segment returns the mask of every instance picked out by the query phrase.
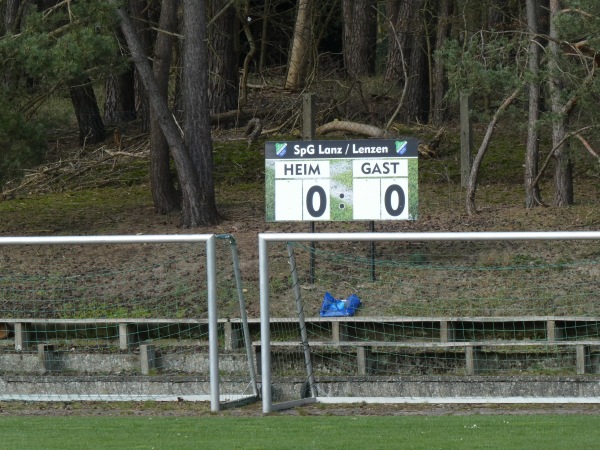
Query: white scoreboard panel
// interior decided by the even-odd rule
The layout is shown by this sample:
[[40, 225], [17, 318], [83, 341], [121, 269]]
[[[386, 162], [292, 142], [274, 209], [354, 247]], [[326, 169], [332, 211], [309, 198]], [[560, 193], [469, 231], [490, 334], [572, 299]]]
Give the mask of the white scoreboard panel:
[[412, 139], [395, 140], [268, 142], [265, 149], [265, 176], [267, 221], [337, 221], [368, 220], [399, 220], [416, 219], [418, 202], [417, 181], [417, 142]]

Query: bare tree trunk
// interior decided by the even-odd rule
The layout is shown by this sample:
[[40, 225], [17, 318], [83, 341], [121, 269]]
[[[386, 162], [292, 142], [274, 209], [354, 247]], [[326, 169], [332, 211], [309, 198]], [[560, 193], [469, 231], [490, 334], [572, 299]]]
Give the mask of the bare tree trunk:
[[[440, 125], [446, 117], [446, 108], [444, 101], [447, 90], [445, 71], [441, 61], [435, 61], [433, 72], [433, 93], [432, 91], [433, 107], [431, 113], [431, 122], [436, 125]], [[438, 19], [435, 44], [436, 48], [441, 48], [446, 42], [450, 32], [450, 22], [454, 1], [452, 0], [440, 0], [438, 10]]]
[[268, 38], [268, 29], [270, 10], [270, 0], [264, 0], [264, 5], [262, 17], [262, 26], [260, 42], [259, 70], [260, 74], [264, 71], [266, 62], [267, 44]]
[[386, 13], [389, 21], [388, 42], [388, 50], [385, 77], [385, 81], [396, 81], [400, 83], [404, 81], [403, 59], [403, 55], [406, 57], [410, 52], [411, 35], [410, 30], [411, 18], [413, 7], [410, 2], [399, 2], [396, 0], [388, 0], [386, 4]]
[[[151, 190], [155, 211], [160, 214], [166, 214], [178, 209], [180, 202], [180, 197], [175, 188], [170, 166], [170, 156], [169, 145], [162, 132], [156, 112], [151, 107], [150, 112], [150, 178]], [[174, 38], [173, 33], [177, 26], [177, 12], [179, 5], [179, 0], [162, 0], [159, 27], [160, 31], [157, 36], [154, 53], [153, 70], [160, 93], [164, 100], [168, 104], [169, 71], [170, 71]]]
[[539, 74], [540, 52], [540, 44], [537, 37], [538, 31], [538, 0], [528, 0], [526, 5], [528, 30], [531, 36], [531, 40], [529, 46], [529, 68], [531, 80], [529, 84], [528, 134], [527, 139], [525, 165], [525, 202], [526, 208], [531, 208], [542, 204], [541, 196], [539, 186], [535, 181], [538, 172], [539, 158], [539, 136], [538, 123], [540, 116], [540, 85], [537, 79]]
[[[131, 63], [130, 66], [125, 72], [107, 77], [105, 84], [104, 119], [105, 124], [109, 125], [132, 121], [136, 119], [136, 104], [135, 81], [135, 66]], [[126, 48], [126, 44], [123, 36], [118, 27], [115, 31], [119, 44], [119, 48]]]
[[560, 78], [559, 63], [560, 52], [558, 31], [554, 21], [556, 16], [560, 13], [561, 9], [559, 0], [550, 0], [550, 27], [548, 47], [549, 51], [549, 64], [550, 73], [549, 88], [552, 112], [555, 116], [552, 128], [552, 138], [553, 146], [557, 146], [554, 155], [555, 162], [554, 185], [554, 204], [557, 206], [565, 206], [572, 205], [574, 201], [572, 170], [572, 162], [570, 156], [569, 145], [568, 140], [563, 139], [567, 133], [567, 114], [563, 114], [564, 108], [561, 101], [562, 81]]
[[[144, 51], [145, 54], [149, 54], [152, 50], [152, 41], [149, 24], [148, 4], [147, 0], [128, 0], [129, 13], [133, 20], [132, 22]], [[136, 71], [135, 78], [136, 113], [141, 122], [141, 130], [145, 132], [149, 131], [149, 110], [148, 97], [144, 87], [144, 83], [140, 80], [140, 76]]]
[[105, 139], [106, 134], [93, 88], [89, 79], [87, 79], [81, 83], [71, 84], [69, 88], [71, 99], [74, 107], [79, 129], [79, 145], [94, 144], [101, 142]]
[[104, 120], [105, 124], [109, 125], [132, 121], [136, 119], [135, 103], [134, 72], [133, 67], [121, 74], [108, 76], [106, 80], [105, 85]]
[[[179, 122], [183, 121], [183, 104], [182, 79], [182, 75], [183, 59], [182, 55], [183, 43], [181, 39], [178, 39], [174, 46], [174, 50], [173, 59], [174, 63], [173, 72], [174, 84], [175, 84], [173, 96], [173, 114]], [[181, 20], [178, 20], [178, 28], [177, 28], [179, 35], [183, 35]]]
[[[394, 2], [388, 2], [392, 12], [392, 21], [395, 25], [390, 29], [393, 34], [389, 37], [395, 41], [390, 43], [390, 47], [385, 79], [389, 81], [395, 80], [406, 83], [406, 94], [403, 106], [397, 116], [399, 120], [405, 123], [416, 121], [427, 121], [429, 109], [429, 82], [427, 58], [425, 50], [425, 28], [423, 14], [423, 0], [414, 0], [410, 2], [403, 2], [399, 6]], [[407, 76], [404, 80], [402, 66], [402, 54], [406, 58]]]
[[399, 119], [405, 123], [419, 121], [424, 122], [428, 122], [429, 104], [429, 86], [428, 67], [426, 54], [424, 50], [425, 34], [426, 33], [422, 9], [423, 4], [422, 0], [415, 0], [413, 3], [415, 9], [413, 12], [413, 36], [409, 54], [407, 87], [406, 91], [405, 104], [399, 115]]
[[[217, 13], [221, 13], [209, 28], [209, 40], [210, 44], [209, 63], [209, 101], [211, 113], [220, 113], [236, 109], [238, 104], [238, 94], [239, 74], [234, 45], [233, 33], [235, 18], [235, 8], [229, 4], [229, 0], [209, 0], [208, 5], [208, 17], [215, 17]], [[225, 11], [221, 10], [226, 7]]]
[[[20, 31], [25, 7], [29, 3], [25, 0], [6, 0], [3, 13], [3, 19], [0, 28], [0, 37], [10, 33], [16, 34]], [[3, 74], [3, 79], [2, 81], [9, 91], [17, 92], [16, 87], [18, 80], [18, 73], [7, 64]]]
[[184, 33], [183, 64], [184, 116], [185, 146], [189, 153], [198, 181], [198, 197], [192, 198], [184, 196], [183, 201], [184, 222], [188, 222], [197, 225], [209, 225], [218, 223], [219, 217], [216, 206], [213, 176], [213, 153], [210, 124], [210, 119], [208, 95], [208, 61], [206, 9], [204, 3], [196, 0], [183, 0]]
[[309, 53], [312, 24], [312, 19], [311, 21], [313, 0], [298, 0], [298, 7], [292, 42], [288, 71], [285, 83], [285, 89], [296, 90], [300, 88], [304, 85], [304, 79], [309, 65], [310, 51]]
[[[79, 134], [79, 145], [94, 144], [102, 142], [106, 136], [105, 128], [101, 116], [91, 80], [86, 76], [81, 76], [67, 81], [69, 88], [70, 95], [78, 124]], [[67, 4], [58, 0], [33, 0], [32, 2], [38, 12], [42, 13], [51, 8], [66, 8]], [[61, 26], [67, 23], [63, 18]]]
[[246, 37], [249, 49], [244, 58], [243, 67], [241, 72], [239, 100], [239, 105], [238, 109], [243, 109], [247, 103], [247, 92], [248, 80], [250, 69], [250, 64], [256, 52], [256, 45], [248, 21], [244, 18], [249, 17], [250, 11], [249, 13], [250, 4], [248, 0], [246, 0], [241, 19], [243, 31]]
[[2, 26], [0, 29], [0, 37], [8, 33], [17, 33], [20, 29], [24, 8], [27, 2], [26, 0], [6, 0], [4, 8]]
[[487, 26], [489, 30], [502, 30], [507, 27], [508, 21], [508, 8], [509, 4], [508, 0], [491, 0], [489, 5], [488, 20]]
[[202, 192], [199, 187], [198, 176], [192, 160], [185, 147], [184, 142], [173, 117], [169, 109], [165, 98], [161, 95], [159, 87], [154, 76], [146, 55], [128, 15], [123, 9], [119, 7], [117, 11], [121, 22], [121, 27], [140, 77], [148, 94], [149, 101], [173, 154], [184, 201], [182, 215], [182, 227], [194, 227], [203, 225], [201, 207], [198, 203], [206, 194]]
[[342, 0], [343, 36], [343, 50], [345, 66], [348, 76], [353, 77], [360, 77], [373, 74], [375, 66], [376, 26], [376, 18], [373, 0]]

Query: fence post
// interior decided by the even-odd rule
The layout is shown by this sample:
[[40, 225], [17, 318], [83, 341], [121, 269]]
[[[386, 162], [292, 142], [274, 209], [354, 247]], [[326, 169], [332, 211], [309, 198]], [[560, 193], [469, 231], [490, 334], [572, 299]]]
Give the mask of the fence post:
[[471, 169], [471, 159], [473, 143], [471, 111], [472, 107], [472, 96], [466, 92], [460, 92], [460, 127], [461, 131], [460, 135], [461, 141], [461, 187], [467, 187]]
[[[303, 104], [302, 115], [303, 119], [302, 134], [302, 139], [305, 140], [311, 141], [316, 139], [315, 118], [315, 104], [316, 94], [312, 93], [305, 93], [303, 96]], [[309, 280], [311, 285], [314, 284], [315, 274], [315, 243], [311, 241], [310, 247]], [[315, 223], [311, 221], [310, 224], [310, 232], [315, 233]]]
[[315, 117], [315, 104], [316, 94], [312, 93], [307, 93], [303, 95], [303, 109], [302, 111], [303, 115], [302, 140], [313, 140], [316, 138]]

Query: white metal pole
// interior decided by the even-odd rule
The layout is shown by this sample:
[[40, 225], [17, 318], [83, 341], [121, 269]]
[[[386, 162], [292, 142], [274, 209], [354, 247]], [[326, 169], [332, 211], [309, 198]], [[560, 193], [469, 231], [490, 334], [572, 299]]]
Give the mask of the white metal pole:
[[295, 296], [302, 344], [304, 355], [306, 370], [312, 397], [317, 397], [317, 389], [312, 364], [311, 352], [309, 344], [305, 318], [303, 302], [301, 294], [298, 275], [294, 250], [291, 244], [287, 244], [289, 262], [292, 276], [293, 288]]
[[549, 232], [462, 232], [402, 233], [321, 233], [314, 234], [308, 233], [263, 233], [258, 237], [270, 242], [306, 242], [315, 241], [319, 242], [332, 241], [482, 241], [505, 240], [595, 240], [600, 239], [600, 231], [563, 232], [559, 231]]
[[57, 236], [35, 237], [0, 237], [0, 245], [37, 245], [41, 244], [56, 245], [79, 244], [122, 244], [145, 243], [168, 243], [205, 242], [214, 235], [208, 234], [203, 234], [181, 235], [174, 234], [172, 235], [115, 235], [93, 236]]
[[239, 257], [237, 249], [237, 244], [232, 235], [229, 239], [232, 254], [233, 264], [233, 268], [236, 284], [240, 309], [240, 317], [242, 324], [242, 328], [244, 336], [244, 345], [245, 345], [250, 377], [253, 391], [253, 393], [257, 398], [259, 394], [257, 383], [257, 378], [252, 347], [252, 341], [249, 329], [247, 315], [245, 299], [242, 286], [242, 281], [239, 263]]
[[262, 391], [263, 413], [269, 413], [272, 411], [271, 376], [270, 334], [269, 288], [268, 257], [268, 242], [259, 235], [259, 276], [260, 298], [261, 343], [261, 369]]
[[207, 273], [208, 307], [209, 333], [209, 364], [210, 380], [211, 402], [211, 411], [215, 412], [220, 410], [220, 390], [218, 348], [218, 325], [217, 302], [216, 273], [216, 241], [213, 235], [206, 243]]

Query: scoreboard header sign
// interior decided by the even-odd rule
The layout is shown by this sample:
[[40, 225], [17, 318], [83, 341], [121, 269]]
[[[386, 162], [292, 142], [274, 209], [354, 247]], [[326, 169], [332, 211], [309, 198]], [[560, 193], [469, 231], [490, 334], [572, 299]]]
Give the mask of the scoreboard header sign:
[[418, 214], [418, 143], [415, 139], [379, 140], [370, 139], [347, 141], [308, 141], [266, 142], [265, 154], [266, 221], [342, 221], [365, 220], [399, 220], [416, 219]]

